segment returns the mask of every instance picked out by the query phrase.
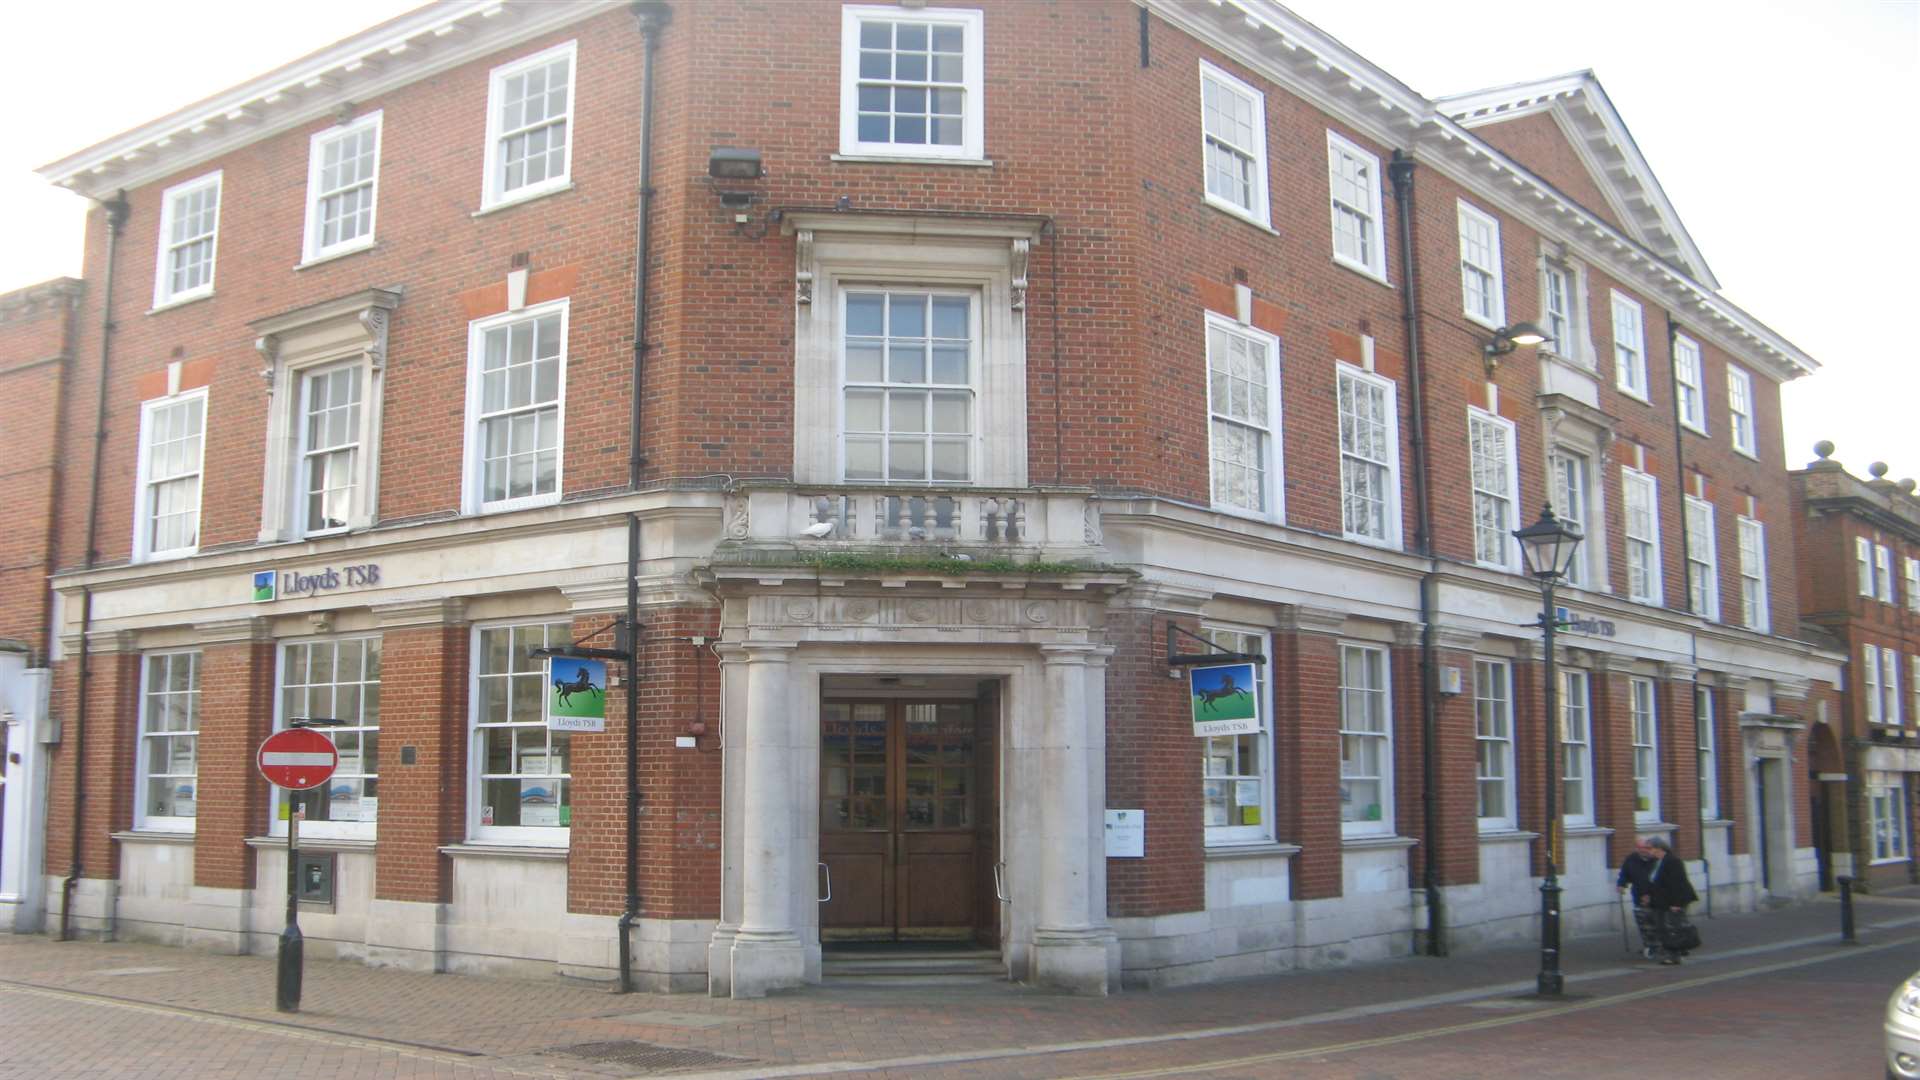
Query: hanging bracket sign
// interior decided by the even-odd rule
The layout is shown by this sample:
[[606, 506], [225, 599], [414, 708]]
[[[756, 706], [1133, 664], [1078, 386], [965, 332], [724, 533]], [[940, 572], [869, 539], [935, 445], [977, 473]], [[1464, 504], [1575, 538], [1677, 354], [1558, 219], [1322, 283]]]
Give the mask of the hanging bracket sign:
[[546, 725], [549, 730], [575, 732], [603, 732], [605, 728], [605, 691], [607, 686], [606, 665], [603, 661], [566, 656], [551, 656], [549, 660], [549, 691], [546, 698]]
[[1189, 668], [1190, 700], [1195, 737], [1256, 733], [1262, 729], [1253, 663], [1239, 662]]

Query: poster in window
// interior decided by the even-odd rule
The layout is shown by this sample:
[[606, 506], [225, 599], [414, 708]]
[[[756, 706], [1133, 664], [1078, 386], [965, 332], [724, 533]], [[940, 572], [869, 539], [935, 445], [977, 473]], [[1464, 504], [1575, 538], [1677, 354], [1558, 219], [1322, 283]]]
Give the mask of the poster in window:
[[606, 666], [602, 661], [565, 657], [552, 657], [549, 661], [550, 688], [546, 700], [547, 728], [558, 731], [603, 732], [605, 725]]
[[560, 778], [548, 776], [550, 755], [544, 752], [522, 753], [519, 770], [524, 776], [519, 785], [519, 824], [523, 826], [553, 827], [561, 824], [558, 800]]
[[171, 816], [186, 817], [196, 816], [195, 785], [192, 780], [173, 782]]
[[328, 806], [326, 819], [332, 821], [363, 821], [360, 793], [361, 786], [359, 780], [346, 777], [357, 777], [361, 769], [361, 759], [358, 753], [340, 753], [334, 775], [327, 787]]
[[1254, 671], [1252, 663], [1234, 663], [1191, 668], [1189, 675], [1193, 726], [1195, 737], [1256, 733], [1261, 729]]

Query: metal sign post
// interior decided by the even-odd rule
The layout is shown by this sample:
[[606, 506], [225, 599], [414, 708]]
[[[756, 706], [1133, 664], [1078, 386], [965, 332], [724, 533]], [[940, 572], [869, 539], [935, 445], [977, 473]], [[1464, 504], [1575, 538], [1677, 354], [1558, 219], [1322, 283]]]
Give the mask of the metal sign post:
[[[334, 725], [337, 720], [298, 718], [289, 721], [290, 727], [267, 738], [256, 755], [258, 768], [269, 782], [290, 791], [310, 789], [327, 783], [338, 766], [338, 754], [330, 738], [308, 729], [307, 725]], [[305, 943], [297, 921], [298, 899], [298, 832], [305, 810], [291, 810], [288, 816], [287, 847], [287, 889], [285, 926], [279, 940], [277, 964], [276, 1009], [283, 1012], [297, 1012], [300, 1004]]]

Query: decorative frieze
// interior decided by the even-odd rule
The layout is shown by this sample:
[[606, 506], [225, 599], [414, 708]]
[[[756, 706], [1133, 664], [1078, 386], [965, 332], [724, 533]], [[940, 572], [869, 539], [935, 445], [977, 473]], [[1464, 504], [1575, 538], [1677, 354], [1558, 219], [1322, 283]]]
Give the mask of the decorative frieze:
[[1088, 629], [1096, 607], [1087, 601], [1058, 598], [962, 596], [762, 595], [748, 598], [748, 618], [751, 625], [820, 628], [981, 629], [1025, 630], [1038, 629]]

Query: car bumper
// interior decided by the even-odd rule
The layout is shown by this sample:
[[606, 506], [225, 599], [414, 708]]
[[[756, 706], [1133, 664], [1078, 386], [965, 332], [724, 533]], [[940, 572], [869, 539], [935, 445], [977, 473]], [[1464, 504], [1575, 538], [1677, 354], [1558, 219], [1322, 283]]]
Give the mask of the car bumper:
[[1885, 1025], [1887, 1066], [1890, 1075], [1905, 1080], [1920, 1080], [1920, 1019], [1900, 1014], [1898, 1020], [1890, 1017]]

